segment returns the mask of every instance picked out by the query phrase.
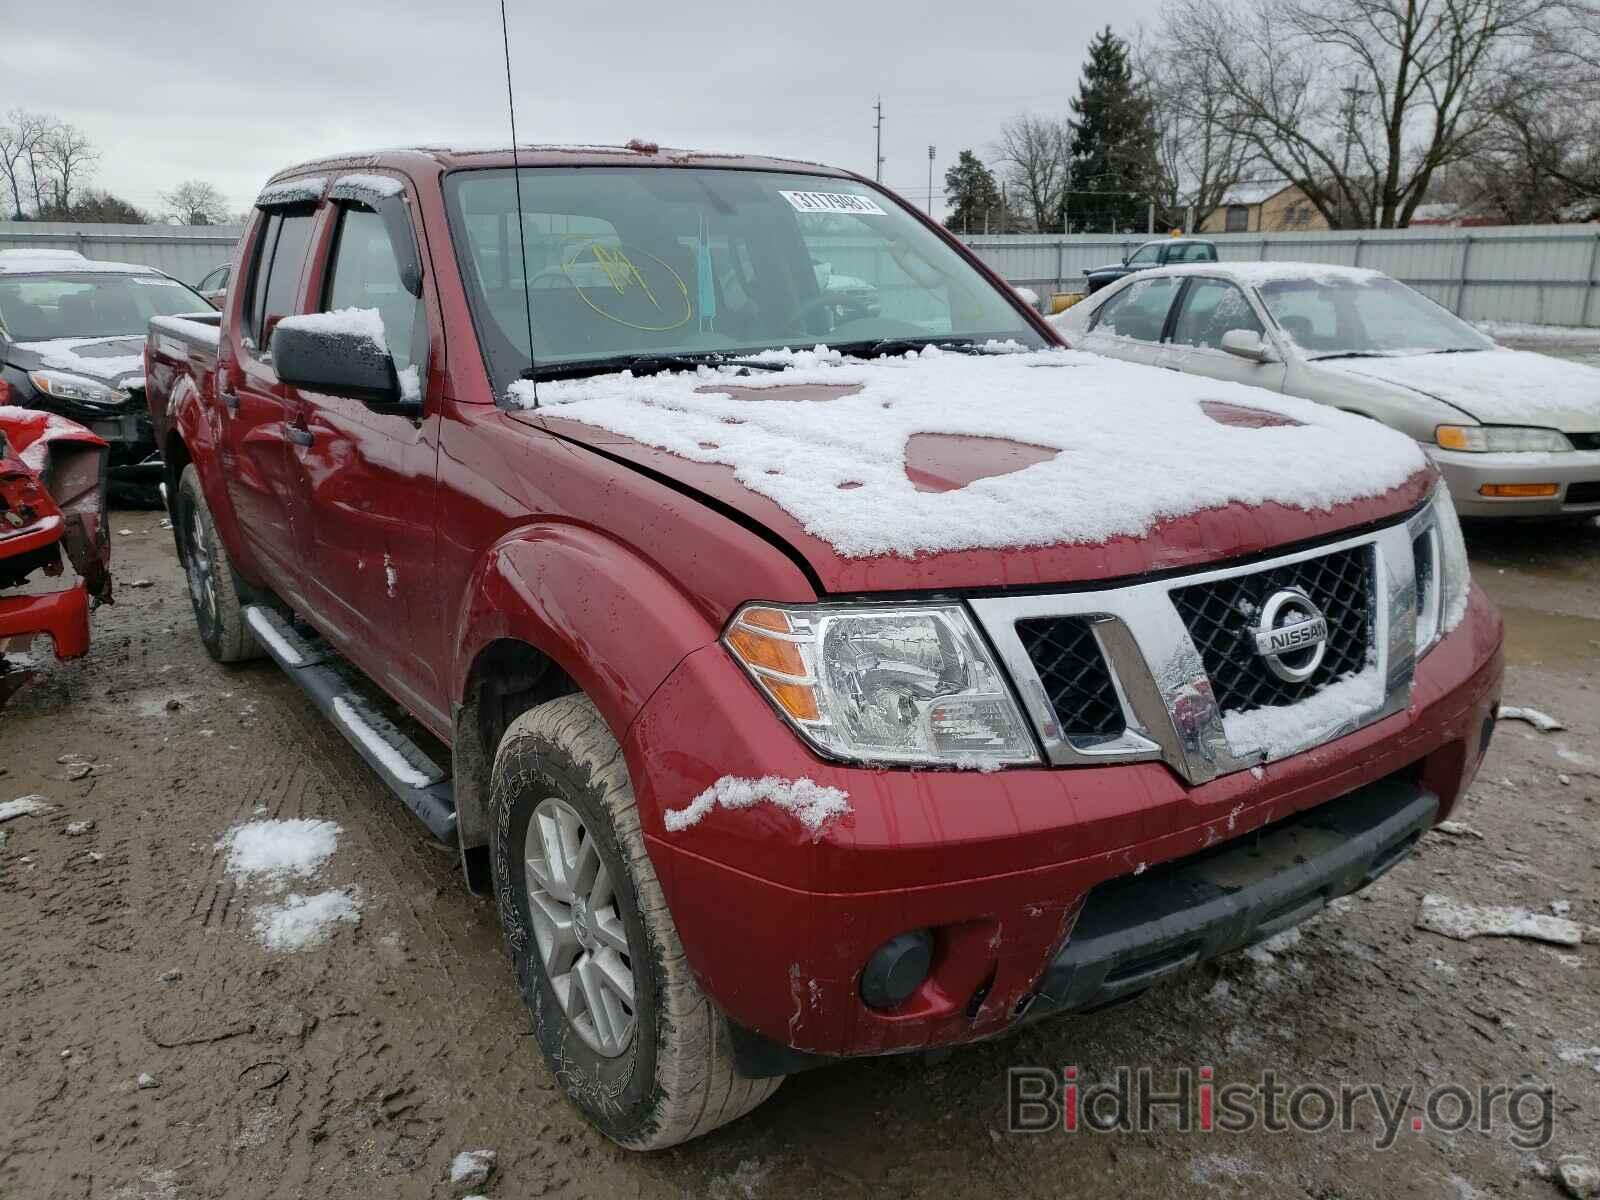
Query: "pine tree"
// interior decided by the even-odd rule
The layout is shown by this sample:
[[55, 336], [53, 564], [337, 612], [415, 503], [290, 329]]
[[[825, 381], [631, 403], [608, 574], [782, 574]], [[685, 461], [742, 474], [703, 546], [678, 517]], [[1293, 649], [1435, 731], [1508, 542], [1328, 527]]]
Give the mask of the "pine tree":
[[1129, 60], [1129, 46], [1108, 27], [1094, 39], [1083, 70], [1078, 97], [1072, 101], [1071, 179], [1065, 214], [1075, 229], [1109, 230], [1114, 220], [1117, 229], [1142, 228], [1158, 178], [1157, 137], [1150, 102], [1135, 82]]
[[994, 176], [971, 150], [962, 150], [956, 164], [947, 169], [945, 177], [945, 195], [950, 211], [945, 226], [953, 231], [981, 233], [986, 229], [986, 221], [999, 221], [1000, 193]]

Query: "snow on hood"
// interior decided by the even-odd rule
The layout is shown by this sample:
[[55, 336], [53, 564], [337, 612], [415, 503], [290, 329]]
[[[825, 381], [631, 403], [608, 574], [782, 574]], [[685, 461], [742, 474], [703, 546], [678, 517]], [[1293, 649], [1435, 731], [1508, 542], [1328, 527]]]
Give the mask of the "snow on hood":
[[[726, 369], [635, 377], [626, 373], [540, 384], [539, 412], [605, 430], [695, 462], [725, 464], [744, 487], [774, 502], [844, 558], [1087, 543], [1144, 535], [1158, 522], [1236, 503], [1252, 506], [1270, 502], [1314, 512], [1385, 494], [1427, 467], [1417, 443], [1369, 421], [1297, 399], [1070, 351], [974, 356], [929, 351], [896, 359], [860, 361], [820, 348], [781, 356], [794, 364], [786, 371], [737, 375]], [[512, 399], [531, 402], [528, 384], [515, 384]]]
[[1534, 352], [1497, 348], [1490, 350], [1450, 354], [1424, 354], [1319, 362], [1315, 366], [1396, 384], [1449, 403], [1485, 423], [1541, 426], [1572, 432], [1600, 431], [1600, 369]]
[[143, 352], [146, 340], [142, 335], [86, 338], [66, 338], [47, 341], [20, 342], [12, 346], [13, 353], [20, 351], [37, 359], [37, 366], [72, 372], [114, 384], [130, 374], [143, 372]]

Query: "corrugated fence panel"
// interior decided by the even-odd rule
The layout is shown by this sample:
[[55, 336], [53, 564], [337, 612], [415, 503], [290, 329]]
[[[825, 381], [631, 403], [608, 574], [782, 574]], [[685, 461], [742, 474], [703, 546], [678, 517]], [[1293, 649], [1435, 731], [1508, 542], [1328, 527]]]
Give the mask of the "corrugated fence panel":
[[231, 260], [242, 226], [194, 226], [87, 224], [54, 222], [0, 222], [0, 250], [28, 248], [75, 250], [93, 259], [149, 265], [192, 285], [216, 267]]
[[[1589, 225], [1473, 228], [1421, 228], [1393, 231], [1331, 231], [1212, 235], [1223, 261], [1307, 261], [1378, 269], [1411, 285], [1466, 319], [1600, 327], [1600, 227]], [[1014, 284], [1029, 286], [1040, 292], [1083, 290], [1083, 270], [1117, 261], [1150, 238], [1146, 236], [1062, 235], [971, 236], [966, 240], [981, 257]]]

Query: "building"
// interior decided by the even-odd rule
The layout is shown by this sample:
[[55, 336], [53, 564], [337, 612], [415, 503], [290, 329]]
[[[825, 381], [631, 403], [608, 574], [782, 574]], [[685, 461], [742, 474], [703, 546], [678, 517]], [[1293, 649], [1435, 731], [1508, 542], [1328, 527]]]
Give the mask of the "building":
[[1225, 195], [1221, 204], [1209, 214], [1201, 224], [1198, 233], [1217, 233], [1326, 230], [1331, 226], [1298, 186], [1283, 180], [1267, 180], [1238, 184]]

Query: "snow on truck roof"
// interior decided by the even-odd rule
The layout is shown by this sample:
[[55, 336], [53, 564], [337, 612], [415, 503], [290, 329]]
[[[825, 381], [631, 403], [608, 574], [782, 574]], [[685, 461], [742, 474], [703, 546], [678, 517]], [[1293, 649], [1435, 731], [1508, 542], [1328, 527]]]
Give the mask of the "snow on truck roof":
[[[707, 369], [635, 378], [628, 372], [538, 385], [539, 413], [603, 429], [692, 461], [729, 467], [741, 485], [781, 506], [815, 536], [850, 558], [1110, 541], [1144, 535], [1160, 522], [1234, 504], [1277, 504], [1315, 511], [1384, 494], [1427, 468], [1415, 441], [1369, 421], [1309, 401], [1065, 350], [975, 355], [925, 351], [902, 358], [861, 361], [822, 348], [761, 356], [790, 363], [788, 370], [745, 376]], [[532, 387], [512, 385], [512, 400], [531, 405]]]
[[[626, 163], [661, 166], [724, 165], [846, 177], [851, 173], [819, 163], [730, 152], [674, 148], [636, 139], [624, 145], [517, 143], [516, 160], [523, 167], [621, 164]], [[269, 188], [307, 173], [380, 168], [401, 168], [420, 159], [441, 167], [506, 167], [513, 164], [510, 143], [462, 144], [378, 148], [342, 153], [304, 162], [277, 172], [268, 183]]]

